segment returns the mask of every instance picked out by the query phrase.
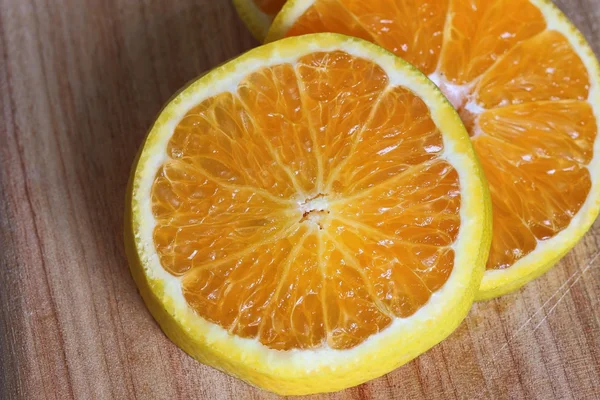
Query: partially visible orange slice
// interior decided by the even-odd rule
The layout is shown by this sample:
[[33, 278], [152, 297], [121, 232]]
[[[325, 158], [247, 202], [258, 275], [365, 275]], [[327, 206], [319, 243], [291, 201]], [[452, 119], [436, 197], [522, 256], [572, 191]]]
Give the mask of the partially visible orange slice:
[[495, 297], [515, 289], [545, 272], [577, 242], [591, 226], [600, 208], [600, 140], [597, 133], [600, 113], [600, 74], [597, 60], [583, 37], [556, 7], [545, 0], [290, 0], [272, 26], [268, 40], [316, 32], [336, 32], [360, 37], [380, 45], [415, 65], [435, 82], [457, 109], [470, 134], [490, 184], [494, 214], [492, 249], [479, 295], [480, 299]]
[[232, 0], [238, 14], [256, 39], [262, 42], [265, 38], [269, 28], [274, 18], [284, 5], [286, 0]]
[[491, 235], [489, 194], [469, 138], [456, 113], [437, 88], [415, 68], [377, 46], [364, 41], [335, 34], [321, 34], [288, 39], [253, 50], [202, 77], [178, 94], [164, 109], [146, 140], [132, 178], [126, 234], [131, 270], [146, 302], [168, 336], [194, 357], [257, 385], [280, 393], [297, 394], [343, 389], [383, 374], [422, 353], [452, 332], [468, 312], [483, 274]]

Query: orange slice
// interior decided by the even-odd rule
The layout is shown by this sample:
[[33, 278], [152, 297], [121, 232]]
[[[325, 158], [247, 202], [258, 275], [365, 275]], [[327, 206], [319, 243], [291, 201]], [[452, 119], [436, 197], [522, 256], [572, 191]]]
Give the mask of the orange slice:
[[483, 274], [491, 237], [489, 193], [467, 134], [456, 113], [437, 88], [415, 68], [377, 46], [361, 40], [335, 34], [321, 34], [288, 39], [253, 50], [203, 76], [179, 93], [163, 110], [145, 142], [132, 177], [126, 233], [131, 270], [147, 304], [167, 335], [192, 356], [260, 387], [280, 393], [295, 394], [338, 390], [383, 374], [419, 355], [452, 332], [468, 312]]
[[284, 5], [286, 0], [233, 0], [233, 3], [240, 17], [256, 39], [262, 42], [265, 38], [271, 24], [274, 18]]
[[470, 134], [490, 185], [494, 212], [492, 248], [478, 298], [487, 299], [515, 290], [546, 271], [584, 236], [598, 214], [600, 203], [598, 117], [600, 113], [599, 69], [598, 63], [585, 39], [559, 10], [547, 0], [292, 0], [284, 8], [272, 26], [268, 40], [314, 32], [332, 31], [360, 37], [378, 44], [411, 62], [437, 84], [457, 109]]

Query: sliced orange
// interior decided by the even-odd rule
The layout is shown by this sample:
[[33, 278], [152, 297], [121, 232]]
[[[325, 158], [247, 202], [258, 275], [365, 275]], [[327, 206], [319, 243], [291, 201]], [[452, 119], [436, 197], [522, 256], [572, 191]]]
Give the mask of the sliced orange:
[[238, 14], [256, 39], [262, 42], [265, 38], [271, 24], [274, 18], [284, 5], [286, 0], [232, 0]]
[[487, 187], [467, 134], [457, 114], [434, 84], [410, 65], [377, 46], [361, 40], [335, 34], [321, 34], [287, 39], [253, 50], [203, 76], [182, 91], [165, 107], [149, 134], [133, 172], [126, 233], [131, 270], [145, 300], [166, 334], [192, 356], [260, 387], [280, 393], [295, 394], [340, 390], [383, 374], [419, 355], [452, 332], [468, 312], [484, 271], [491, 235], [491, 212]]
[[492, 247], [485, 276], [478, 297], [485, 300], [516, 289], [545, 272], [586, 233], [600, 210], [600, 166], [598, 128], [600, 109], [599, 66], [586, 40], [549, 0], [290, 0], [272, 26], [268, 40], [314, 32], [337, 32], [360, 37], [378, 44], [411, 62], [436, 83], [459, 112], [470, 134], [490, 185], [494, 211]]

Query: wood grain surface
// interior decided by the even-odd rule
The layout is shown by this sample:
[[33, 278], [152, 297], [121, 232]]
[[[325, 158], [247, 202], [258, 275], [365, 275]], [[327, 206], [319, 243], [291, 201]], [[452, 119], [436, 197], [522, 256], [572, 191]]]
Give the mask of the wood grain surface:
[[[191, 359], [164, 336], [140, 299], [125, 261], [122, 235], [125, 189], [132, 160], [145, 134], [164, 102], [187, 81], [256, 44], [226, 0], [0, 0], [0, 247], [0, 399], [275, 399], [274, 395], [263, 392]], [[512, 295], [476, 305], [464, 323], [451, 337], [416, 360], [379, 379], [337, 394], [311, 397], [315, 399], [600, 399], [600, 222], [554, 270]], [[600, 0], [561, 0], [559, 5], [585, 34], [597, 53], [600, 49]]]

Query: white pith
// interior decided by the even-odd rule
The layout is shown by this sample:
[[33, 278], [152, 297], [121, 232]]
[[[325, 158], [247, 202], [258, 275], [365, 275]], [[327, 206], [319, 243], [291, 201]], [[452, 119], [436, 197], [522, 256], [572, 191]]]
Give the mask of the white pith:
[[454, 108], [458, 109], [466, 103], [467, 97], [471, 90], [470, 85], [459, 85], [453, 84], [449, 82], [444, 78], [440, 72], [436, 71], [427, 77], [438, 86], [443, 93], [453, 106]]
[[459, 114], [462, 118], [462, 112], [467, 112], [471, 117], [474, 123], [469, 133], [472, 139], [473, 138], [481, 134], [477, 121], [478, 116], [486, 110], [474, 100], [471, 95], [476, 82], [460, 85], [452, 84], [442, 74], [436, 70], [427, 77], [438, 86], [455, 109], [459, 111]]

